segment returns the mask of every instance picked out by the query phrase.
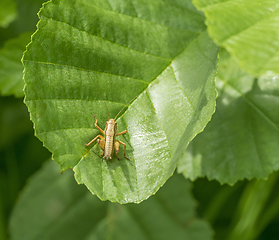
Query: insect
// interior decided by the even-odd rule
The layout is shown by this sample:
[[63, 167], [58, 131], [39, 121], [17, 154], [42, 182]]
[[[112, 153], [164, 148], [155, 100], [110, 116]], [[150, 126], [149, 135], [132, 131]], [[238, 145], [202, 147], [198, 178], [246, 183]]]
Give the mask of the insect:
[[103, 130], [98, 126], [98, 122], [96, 116], [94, 116], [95, 120], [95, 127], [105, 136], [99, 135], [98, 134], [95, 138], [85, 145], [88, 146], [96, 140], [102, 150], [102, 154], [100, 156], [104, 155], [103, 158], [106, 158], [106, 162], [107, 160], [112, 159], [113, 153], [114, 149], [115, 150], [115, 154], [118, 160], [120, 160], [120, 159], [117, 155], [118, 151], [119, 153], [119, 147], [121, 143], [124, 147], [124, 156], [126, 159], [130, 159], [126, 156], [126, 144], [119, 140], [116, 140], [115, 136], [119, 136], [124, 134], [128, 131], [126, 130], [125, 130], [119, 133], [117, 133], [117, 124], [115, 120], [117, 118], [113, 119], [109, 119], [106, 123], [106, 125], [105, 130]]
[[102, 153], [99, 157], [103, 156], [103, 158], [106, 158], [106, 161], [113, 158], [112, 157], [115, 149], [115, 155], [119, 161], [120, 159], [117, 154], [118, 154], [119, 150], [120, 144], [124, 146], [124, 156], [126, 159], [130, 159], [126, 156], [126, 144], [121, 141], [116, 139], [116, 136], [119, 136], [124, 134], [127, 133], [127, 129], [119, 133], [117, 133], [117, 126], [116, 119], [118, 115], [122, 112], [124, 108], [134, 100], [137, 96], [136, 96], [125, 105], [118, 113], [114, 119], [110, 118], [108, 109], [106, 103], [105, 104], [107, 110], [108, 116], [108, 120], [106, 123], [105, 131], [98, 126], [98, 121], [96, 117], [97, 116], [94, 116], [95, 120], [95, 127], [105, 136], [99, 135], [101, 134], [98, 135], [88, 143], [85, 144], [86, 148], [96, 140], [102, 151]]

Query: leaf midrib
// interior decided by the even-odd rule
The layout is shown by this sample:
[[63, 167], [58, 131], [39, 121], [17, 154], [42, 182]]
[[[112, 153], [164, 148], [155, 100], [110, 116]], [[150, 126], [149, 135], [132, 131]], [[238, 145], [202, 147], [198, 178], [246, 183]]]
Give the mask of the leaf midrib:
[[230, 86], [233, 89], [243, 98], [248, 105], [252, 107], [252, 109], [253, 109], [257, 112], [265, 119], [266, 119], [267, 123], [268, 121], [270, 125], [275, 128], [278, 133], [279, 131], [279, 129], [277, 125], [263, 112], [251, 101], [243, 95], [241, 91], [236, 88], [231, 84], [227, 81], [223, 79], [219, 78], [224, 84], [223, 88], [226, 85]]

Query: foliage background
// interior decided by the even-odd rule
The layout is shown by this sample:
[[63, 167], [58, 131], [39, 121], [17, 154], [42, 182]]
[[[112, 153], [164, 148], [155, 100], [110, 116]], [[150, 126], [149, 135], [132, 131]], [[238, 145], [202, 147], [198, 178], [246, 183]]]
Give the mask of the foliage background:
[[[26, 107], [22, 101], [21, 87], [8, 86], [1, 81], [5, 75], [20, 83], [22, 67], [20, 61], [24, 49], [30, 38], [30, 34], [36, 30], [36, 24], [38, 20], [37, 13], [43, 1], [25, 0], [15, 2], [4, 8], [10, 12], [9, 17], [0, 18], [0, 38], [1, 53], [0, 86], [2, 95], [0, 101], [0, 204], [0, 239], [16, 239], [15, 234], [16, 230], [12, 228], [15, 235], [10, 235], [7, 229], [9, 220], [19, 194], [27, 183], [27, 179], [40, 168], [42, 163], [50, 157], [50, 153], [43, 147], [41, 142], [35, 137]], [[241, 180], [248, 175], [241, 176], [235, 178], [219, 181], [234, 184], [238, 179], [242, 179], [232, 186], [226, 185], [221, 186], [217, 181], [209, 181], [204, 178], [196, 180], [193, 184], [193, 194], [199, 203], [197, 210], [199, 216], [207, 220], [215, 231], [215, 239], [278, 239], [279, 234], [278, 229], [279, 220], [278, 215], [279, 208], [277, 203], [279, 199], [276, 189], [278, 182], [278, 176], [277, 172], [270, 175], [267, 180]], [[219, 86], [217, 81], [217, 88], [223, 89], [221, 82], [228, 82], [237, 79], [250, 82], [256, 81], [254, 76], [264, 75], [264, 69], [258, 72], [245, 63], [239, 64], [253, 76], [249, 75], [245, 71], [241, 70], [235, 62], [226, 51], [222, 50], [220, 57], [220, 66], [230, 71], [225, 71], [229, 76], [222, 76], [222, 68], [219, 68]], [[211, 179], [221, 179], [215, 175], [211, 172], [206, 172], [189, 165], [193, 156], [198, 156], [198, 154], [191, 154], [191, 156], [185, 156], [186, 162], [182, 162], [178, 170], [188, 178], [194, 179], [205, 175]], [[195, 1], [205, 12], [210, 33], [214, 35], [214, 28], [210, 24], [215, 21], [227, 22], [213, 17], [218, 15], [215, 11], [226, 11], [225, 7], [221, 4], [222, 9], [214, 9], [214, 5], [210, 6], [209, 0], [204, 6], [200, 1]], [[214, 122], [212, 122], [208, 129], [194, 140], [189, 147], [189, 152], [196, 150], [195, 145], [205, 145], [204, 141]], [[215, 41], [232, 52], [234, 60], [239, 58], [234, 52], [234, 41], [230, 40], [223, 42], [221, 37]], [[250, 179], [254, 177], [267, 177], [270, 172], [277, 169], [276, 165], [279, 159], [275, 157], [271, 159], [276, 163], [263, 175], [260, 171], [258, 175], [251, 174]], [[273, 73], [279, 73], [275, 55], [271, 64]], [[266, 102], [266, 109], [276, 113], [276, 106]], [[222, 96], [228, 96], [225, 91], [218, 94], [222, 103]], [[230, 139], [233, 146], [240, 140], [236, 137], [235, 139]], [[39, 189], [44, 189], [49, 183], [43, 182]], [[258, 82], [265, 84], [268, 80], [261, 78]], [[276, 46], [276, 37], [269, 46]], [[275, 2], [269, 1], [272, 7], [276, 10]], [[229, 177], [226, 171], [221, 171], [221, 175]], [[230, 107], [228, 115], [235, 114]], [[270, 95], [277, 96], [278, 92], [273, 91]], [[209, 157], [206, 147], [203, 154]], [[256, 33], [260, 32], [261, 27], [257, 26]], [[241, 11], [245, 10], [245, 6], [241, 6]], [[263, 39], [256, 35], [255, 39]], [[279, 120], [275, 114], [275, 122]], [[248, 164], [244, 169], [250, 169]], [[247, 36], [254, 36], [251, 32]], [[213, 151], [210, 146], [208, 152]], [[240, 55], [239, 62], [243, 61]], [[232, 136], [225, 135], [220, 138]], [[229, 171], [233, 166], [228, 166]], [[226, 25], [224, 29], [230, 29]], [[244, 131], [243, 128], [236, 131]], [[245, 1], [248, 5], [250, 1]], [[277, 81], [275, 77], [273, 83]], [[260, 129], [259, 125], [255, 129]], [[275, 130], [274, 134], [279, 134]], [[194, 170], [189, 173], [189, 169]], [[8, 63], [4, 66], [3, 62]], [[257, 9], [257, 0], [255, 5]], [[252, 58], [257, 59], [254, 55]]]

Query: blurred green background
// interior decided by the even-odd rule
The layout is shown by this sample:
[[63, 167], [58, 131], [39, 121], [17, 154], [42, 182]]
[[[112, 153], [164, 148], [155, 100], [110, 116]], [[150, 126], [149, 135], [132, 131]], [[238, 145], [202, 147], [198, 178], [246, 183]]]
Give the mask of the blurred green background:
[[[23, 102], [23, 93], [20, 88], [6, 86], [5, 80], [11, 76], [17, 79], [19, 87], [24, 85], [21, 81], [23, 68], [20, 61], [25, 46], [30, 40], [31, 33], [36, 30], [36, 24], [38, 20], [37, 13], [44, 1], [40, 0], [1, 0], [0, 5], [0, 126], [0, 240], [9, 239], [8, 224], [12, 210], [21, 191], [31, 175], [38, 170], [41, 166], [51, 155], [43, 145], [34, 135], [33, 127], [26, 107]], [[209, 221], [215, 232], [215, 239], [240, 239], [244, 240], [249, 239], [272, 240], [279, 239], [279, 201], [277, 189], [278, 182], [278, 173], [273, 173], [267, 181], [241, 181], [233, 186], [221, 185], [215, 181], [210, 182], [205, 179], [200, 179], [194, 182], [193, 194], [199, 203], [198, 212], [199, 216]], [[17, 46], [8, 48], [9, 42], [16, 40], [9, 46]], [[3, 92], [4, 88], [9, 90]], [[24, 34], [24, 41], [22, 35]]]
[[[1, 0], [0, 3], [0, 90], [1, 95], [0, 100], [0, 240], [9, 239], [8, 230], [8, 223], [11, 212], [20, 192], [26, 183], [28, 177], [38, 170], [43, 162], [52, 155], [44, 148], [42, 144], [34, 135], [34, 133], [27, 109], [23, 102], [23, 94], [22, 89], [9, 88], [9, 91], [5, 91], [6, 81], [9, 81], [10, 76], [16, 77], [18, 81], [22, 81], [22, 74], [23, 68], [20, 60], [26, 44], [30, 41], [31, 33], [35, 31], [38, 20], [37, 14], [44, 1], [40, 0], [21, 0], [17, 1], [9, 0]], [[12, 41], [14, 47], [5, 47]], [[22, 42], [22, 34], [24, 34], [25, 42]], [[19, 83], [20, 87], [24, 84]]]

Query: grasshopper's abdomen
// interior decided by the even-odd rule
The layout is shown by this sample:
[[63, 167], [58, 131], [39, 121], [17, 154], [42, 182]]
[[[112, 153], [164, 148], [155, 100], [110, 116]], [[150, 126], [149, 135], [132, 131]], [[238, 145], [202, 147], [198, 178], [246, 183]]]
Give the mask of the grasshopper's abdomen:
[[114, 147], [114, 143], [115, 135], [117, 131], [117, 128], [116, 123], [114, 119], [109, 119], [109, 120], [106, 125], [105, 134], [105, 142], [104, 157], [107, 160], [112, 158]]

